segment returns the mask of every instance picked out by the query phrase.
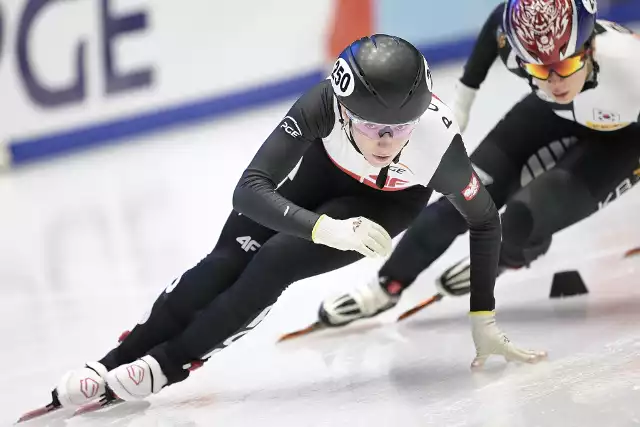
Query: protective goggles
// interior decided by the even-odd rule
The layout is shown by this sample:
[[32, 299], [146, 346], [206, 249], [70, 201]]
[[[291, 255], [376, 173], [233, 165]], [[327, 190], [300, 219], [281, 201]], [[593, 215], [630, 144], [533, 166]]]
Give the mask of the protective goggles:
[[555, 72], [559, 76], [565, 78], [574, 74], [583, 68], [586, 63], [587, 52], [584, 51], [556, 63], [550, 64], [537, 64], [522, 62], [521, 60], [521, 65], [528, 74], [533, 77], [540, 80], [546, 80], [550, 77], [551, 71]]
[[408, 137], [415, 128], [419, 121], [419, 119], [406, 123], [400, 124], [381, 124], [365, 120], [356, 116], [352, 113], [345, 109], [346, 114], [349, 118], [354, 129], [358, 132], [371, 139], [380, 139], [385, 133], [389, 133], [392, 138], [403, 138]]

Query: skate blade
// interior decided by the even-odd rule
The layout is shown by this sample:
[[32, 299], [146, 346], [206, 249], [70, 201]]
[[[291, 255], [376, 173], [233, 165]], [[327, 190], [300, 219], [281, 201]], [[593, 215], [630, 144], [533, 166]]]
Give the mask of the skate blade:
[[640, 254], [640, 247], [636, 247], [626, 251], [623, 258], [627, 258], [635, 256]]
[[62, 408], [62, 406], [56, 406], [52, 404], [49, 404], [45, 406], [28, 412], [22, 415], [15, 423], [16, 424], [28, 421], [51, 413], [57, 410]]
[[427, 299], [423, 301], [414, 307], [408, 310], [403, 313], [397, 318], [397, 322], [402, 321], [434, 303], [441, 300], [445, 296], [438, 293]]
[[324, 329], [324, 325], [320, 322], [316, 322], [305, 328], [282, 335], [277, 342], [281, 342], [306, 335], [315, 331], [322, 329]]
[[81, 406], [74, 412], [73, 417], [92, 412], [124, 402], [124, 400], [117, 398], [104, 401], [102, 400], [94, 402], [89, 403]]

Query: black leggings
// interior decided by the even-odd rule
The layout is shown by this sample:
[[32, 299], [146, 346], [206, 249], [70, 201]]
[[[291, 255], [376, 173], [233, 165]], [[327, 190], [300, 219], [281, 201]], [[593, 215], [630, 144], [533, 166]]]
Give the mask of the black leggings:
[[[553, 234], [584, 219], [615, 199], [622, 192], [639, 181], [640, 128], [637, 124], [614, 132], [598, 132], [557, 116], [545, 102], [531, 93], [514, 106], [486, 137], [470, 157], [478, 174], [483, 181], [499, 209], [506, 205], [502, 218], [502, 247], [500, 261], [501, 266], [517, 268], [528, 264], [548, 250]], [[444, 197], [426, 208], [406, 232], [391, 257], [382, 267], [379, 274], [408, 286], [415, 281], [416, 277], [443, 253], [457, 237], [467, 231], [466, 221]]]
[[[136, 326], [121, 344], [101, 360], [108, 370], [148, 354], [157, 359], [170, 383], [184, 380], [188, 375], [185, 365], [205, 357], [229, 344], [255, 326], [286, 287], [294, 282], [343, 267], [360, 259], [362, 255], [353, 251], [341, 251], [300, 238], [275, 232], [234, 211], [229, 216], [213, 251], [195, 266], [173, 282], [156, 301], [147, 320]], [[421, 186], [399, 191], [383, 191], [365, 186], [336, 168], [327, 156], [321, 143], [316, 143], [307, 151], [295, 176], [280, 187], [279, 192], [293, 202], [304, 208], [339, 219], [364, 216], [383, 226], [394, 237], [407, 228], [428, 202], [432, 190]]]

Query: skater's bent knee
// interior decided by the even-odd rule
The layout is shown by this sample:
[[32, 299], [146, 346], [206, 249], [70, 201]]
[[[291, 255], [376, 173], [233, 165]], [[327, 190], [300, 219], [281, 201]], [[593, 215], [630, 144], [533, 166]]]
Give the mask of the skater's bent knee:
[[554, 169], [537, 178], [527, 186], [521, 189], [507, 205], [507, 208], [502, 217], [503, 223], [503, 235], [520, 242], [524, 241], [528, 238], [538, 240], [547, 237], [587, 216], [596, 210], [597, 203], [584, 183], [569, 171], [561, 169]]

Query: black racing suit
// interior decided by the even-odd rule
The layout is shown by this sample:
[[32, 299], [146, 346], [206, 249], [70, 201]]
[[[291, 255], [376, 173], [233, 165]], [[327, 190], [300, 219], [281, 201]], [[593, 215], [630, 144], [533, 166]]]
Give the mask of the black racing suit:
[[[457, 215], [472, 228], [471, 247], [477, 264], [471, 310], [492, 310], [494, 306], [493, 290], [497, 268], [500, 236], [500, 225], [496, 208], [485, 188], [481, 184], [475, 197], [468, 201], [461, 192], [468, 184], [473, 171], [460, 135], [456, 134], [442, 158], [428, 186], [414, 186], [398, 191], [384, 191], [364, 185], [341, 170], [328, 157], [322, 142], [334, 129], [337, 119], [333, 108], [334, 96], [329, 81], [323, 81], [300, 98], [286, 114], [299, 125], [300, 132], [291, 132], [279, 125], [266, 140], [240, 178], [233, 197], [233, 208], [212, 252], [173, 282], [157, 299], [147, 320], [136, 326], [121, 344], [100, 360], [109, 370], [149, 354], [158, 361], [171, 385], [188, 377], [186, 366], [228, 345], [256, 324], [255, 318], [261, 319], [285, 288], [294, 282], [340, 268], [361, 259], [361, 255], [353, 251], [341, 251], [311, 241], [312, 230], [321, 213], [340, 220], [362, 215], [381, 225], [394, 237], [405, 230], [424, 208], [433, 190], [446, 194]], [[301, 158], [299, 169], [291, 174]], [[413, 144], [426, 142], [409, 141]]]

